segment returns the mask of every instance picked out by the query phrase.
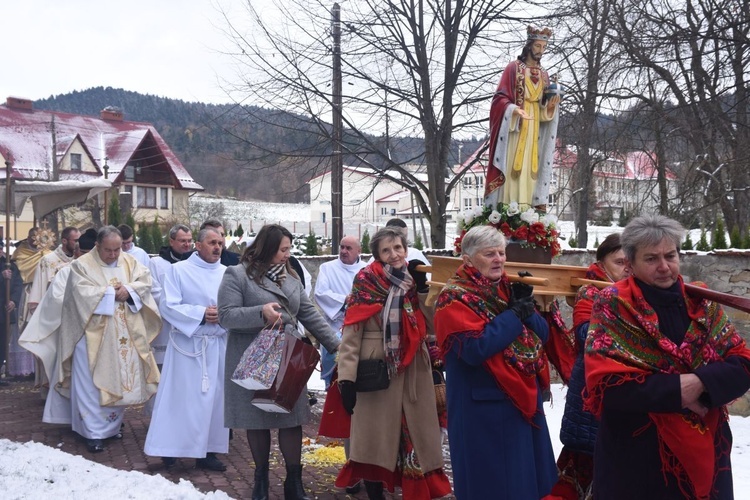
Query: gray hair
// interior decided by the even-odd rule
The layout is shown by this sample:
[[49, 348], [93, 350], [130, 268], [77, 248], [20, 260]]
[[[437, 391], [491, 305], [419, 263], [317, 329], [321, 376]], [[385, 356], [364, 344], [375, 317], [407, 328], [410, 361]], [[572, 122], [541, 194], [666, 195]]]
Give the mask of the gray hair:
[[665, 239], [671, 240], [679, 251], [679, 249], [685, 230], [679, 222], [661, 215], [646, 215], [635, 218], [628, 223], [621, 235], [622, 250], [624, 251], [625, 255], [631, 262], [635, 260], [637, 249], [656, 245], [660, 243]]
[[169, 231], [169, 238], [171, 239], [175, 239], [177, 235], [178, 232], [181, 231], [191, 234], [191, 230], [190, 229], [187, 225], [183, 224], [177, 224], [173, 226], [172, 226]]
[[103, 240], [110, 236], [115, 235], [122, 239], [122, 235], [120, 231], [117, 227], [110, 225], [106, 225], [108, 226], [104, 226], [98, 230], [96, 240], [97, 243], [101, 244]]
[[376, 260], [380, 260], [379, 247], [380, 243], [385, 240], [396, 239], [400, 239], [405, 249], [407, 249], [407, 240], [402, 228], [387, 226], [377, 231], [370, 241], [370, 250], [373, 256]]
[[505, 237], [501, 232], [492, 226], [483, 225], [471, 228], [465, 235], [461, 242], [462, 255], [473, 256], [481, 249], [493, 247], [501, 247], [505, 248], [507, 244]]
[[198, 242], [202, 242], [206, 237], [209, 233], [214, 233], [219, 236], [221, 236], [220, 232], [219, 232], [218, 228], [211, 227], [209, 226], [199, 231], [197, 235], [197, 240]]

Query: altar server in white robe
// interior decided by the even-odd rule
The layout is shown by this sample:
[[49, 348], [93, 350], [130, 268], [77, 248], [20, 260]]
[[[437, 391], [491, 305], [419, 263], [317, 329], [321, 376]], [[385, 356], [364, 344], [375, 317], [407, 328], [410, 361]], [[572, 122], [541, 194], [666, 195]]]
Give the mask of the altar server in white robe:
[[151, 293], [151, 277], [148, 269], [121, 250], [122, 237], [115, 226], [105, 226], [98, 231], [95, 251], [90, 252], [71, 263], [62, 309], [60, 332], [61, 365], [56, 389], [70, 398], [74, 416], [72, 426], [73, 430], [85, 438], [89, 452], [104, 451], [104, 438], [119, 437], [125, 406], [145, 403], [156, 391], [159, 380], [159, 373], [149, 344], [161, 329], [161, 319]]
[[[45, 380], [49, 380], [51, 390], [46, 399], [42, 422], [56, 424], [72, 424], [72, 410], [69, 398], [63, 397], [55, 388], [58, 382], [58, 373], [57, 366], [61, 364], [59, 345], [59, 331], [61, 323], [62, 307], [67, 281], [70, 274], [70, 266], [66, 265], [57, 271], [46, 291], [38, 303], [37, 309], [30, 319], [19, 340], [20, 345], [37, 356], [43, 369]], [[77, 242], [76, 252], [79, 257], [86, 254], [95, 247], [97, 233], [96, 229], [89, 229], [82, 234]]]
[[[339, 247], [339, 258], [322, 264], [320, 267], [314, 291], [314, 297], [317, 304], [322, 311], [325, 319], [334, 331], [341, 337], [340, 331], [343, 324], [345, 300], [351, 290], [354, 278], [358, 271], [367, 265], [360, 257], [361, 245], [355, 236], [344, 236], [340, 242]], [[321, 378], [325, 380], [327, 389], [331, 382], [332, 372], [335, 363], [334, 356], [327, 352], [321, 344]]]
[[177, 457], [196, 458], [196, 467], [219, 471], [227, 470], [224, 464], [216, 457], [216, 453], [227, 453], [229, 443], [229, 429], [224, 427], [224, 375], [226, 344], [226, 331], [219, 323], [217, 305], [218, 292], [226, 267], [220, 263], [223, 239], [215, 228], [207, 227], [199, 232], [194, 253], [186, 260], [172, 264], [165, 274], [160, 302], [160, 310], [163, 316], [172, 326], [163, 366], [162, 376], [144, 448], [145, 454], [161, 457], [166, 468], [174, 467]]

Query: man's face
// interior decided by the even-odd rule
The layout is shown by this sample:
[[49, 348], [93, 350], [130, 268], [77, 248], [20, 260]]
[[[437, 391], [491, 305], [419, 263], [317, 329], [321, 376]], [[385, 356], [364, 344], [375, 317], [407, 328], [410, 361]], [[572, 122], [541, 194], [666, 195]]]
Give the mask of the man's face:
[[530, 56], [536, 63], [540, 62], [545, 51], [548, 43], [540, 40], [535, 40], [531, 47], [531, 52]]
[[133, 236], [132, 236], [127, 239], [123, 240], [121, 245], [122, 251], [127, 252], [132, 249], [133, 245]]
[[658, 244], [648, 247], [637, 249], [634, 262], [629, 262], [631, 274], [648, 285], [659, 288], [666, 289], [670, 287], [677, 281], [680, 270], [679, 252], [674, 243], [668, 239], [665, 238]]
[[360, 245], [356, 239], [352, 237], [344, 237], [341, 241], [339, 247], [339, 257], [342, 263], [349, 265], [354, 264], [358, 260], [360, 253]]
[[196, 242], [196, 249], [199, 255], [205, 262], [214, 263], [220, 260], [222, 251], [224, 238], [217, 232], [212, 231], [207, 233], [203, 240]]
[[101, 242], [96, 242], [96, 248], [100, 258], [105, 264], [112, 264], [118, 260], [122, 247], [122, 238], [115, 234], [111, 234], [103, 239]]
[[192, 246], [192, 234], [188, 232], [182, 230], [178, 230], [176, 235], [174, 239], [170, 238], [170, 246], [172, 250], [180, 254], [188, 252]]
[[80, 237], [80, 231], [71, 231], [68, 238], [62, 238], [62, 244], [64, 252], [68, 255], [75, 255], [78, 241]]
[[222, 249], [223, 247], [224, 249], [226, 240], [225, 239], [225, 229], [221, 226], [220, 226], [215, 229], [219, 234], [220, 234], [222, 242]]

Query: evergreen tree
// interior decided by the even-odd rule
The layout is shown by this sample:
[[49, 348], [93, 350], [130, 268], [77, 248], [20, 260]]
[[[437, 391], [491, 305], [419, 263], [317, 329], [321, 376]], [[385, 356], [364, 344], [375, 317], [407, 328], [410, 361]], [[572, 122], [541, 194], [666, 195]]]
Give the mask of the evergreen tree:
[[124, 217], [125, 222], [124, 223], [128, 225], [132, 228], [136, 228], [137, 224], [134, 217], [132, 213], [132, 211], [128, 211], [125, 215], [125, 219]]
[[696, 250], [701, 251], [709, 251], [712, 249], [711, 248], [707, 240], [707, 236], [706, 233], [705, 228], [701, 228], [701, 235], [699, 241], [695, 247]]
[[368, 229], [365, 229], [362, 235], [361, 244], [362, 252], [366, 253], [370, 253], [370, 237]]
[[419, 249], [417, 250], [422, 250], [425, 248], [424, 247], [421, 235], [417, 232], [414, 243], [414, 248]]
[[158, 253], [161, 247], [165, 245], [163, 236], [157, 219], [156, 218], [150, 228], [151, 234], [151, 239], [153, 244], [153, 248], [152, 252], [147, 253]]
[[305, 255], [312, 256], [318, 255], [318, 246], [316, 236], [313, 230], [309, 234], [306, 239], [306, 244]]
[[598, 248], [598, 247], [600, 244], [598, 237], [598, 234], [595, 239], [594, 246], [594, 248]]
[[138, 246], [148, 253], [153, 253], [153, 244], [150, 230], [148, 225], [144, 220], [139, 226], [137, 233], [137, 241]]
[[237, 228], [235, 232], [235, 236], [239, 238], [241, 238], [244, 234], [244, 229], [242, 228], [242, 224], [240, 223]]
[[742, 239], [739, 228], [736, 226], [734, 226], [730, 234], [730, 248], [738, 249], [742, 248]]
[[747, 229], [743, 242], [742, 248], [746, 249], [750, 249], [750, 228]]
[[576, 248], [577, 246], [577, 242], [576, 238], [572, 235], [568, 238], [568, 243], [571, 248]]
[[684, 241], [681, 246], [682, 251], [683, 250], [693, 250], [693, 243], [691, 239], [690, 233], [689, 230], [686, 234], [686, 237]]
[[618, 218], [618, 225], [623, 228], [626, 224], [626, 214], [623, 206], [622, 208], [621, 206], [620, 211]]
[[724, 249], [728, 248], [726, 239], [725, 228], [724, 224], [723, 219], [719, 218], [716, 223], [714, 234], [714, 238], [713, 249]]
[[123, 223], [122, 220], [122, 215], [120, 209], [118, 196], [114, 196], [110, 199], [107, 215], [107, 224], [111, 225], [116, 227]]

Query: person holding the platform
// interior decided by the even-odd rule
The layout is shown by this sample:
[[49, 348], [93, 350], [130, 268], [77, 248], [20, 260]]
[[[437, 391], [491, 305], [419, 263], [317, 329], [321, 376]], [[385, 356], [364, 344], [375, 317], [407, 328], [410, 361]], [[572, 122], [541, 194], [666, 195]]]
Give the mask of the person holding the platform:
[[491, 226], [477, 226], [467, 231], [462, 243], [462, 263], [453, 277], [449, 279], [438, 297], [434, 321], [438, 342], [445, 360], [449, 442], [456, 499], [540, 499], [549, 494], [557, 478], [553, 449], [542, 405], [542, 392], [550, 386], [543, 346], [549, 335], [549, 326], [535, 308], [532, 286], [522, 283], [510, 283], [504, 269], [506, 240], [502, 233]]
[[195, 251], [188, 259], [169, 266], [162, 287], [160, 309], [162, 316], [171, 326], [161, 379], [144, 448], [146, 454], [160, 457], [168, 469], [175, 465], [177, 457], [191, 457], [196, 459], [196, 467], [216, 471], [226, 471], [226, 466], [216, 457], [216, 453], [228, 453], [229, 429], [224, 426], [224, 366], [226, 350], [226, 331], [219, 323], [217, 304], [218, 291], [226, 267], [220, 264], [223, 238], [214, 227], [199, 231]]
[[73, 419], [73, 430], [85, 438], [90, 452], [101, 452], [104, 448], [103, 439], [119, 436], [125, 406], [145, 403], [156, 391], [160, 375], [149, 345], [161, 328], [161, 320], [155, 303], [151, 295], [151, 277], [149, 271], [130, 255], [122, 252], [122, 236], [115, 226], [105, 226], [98, 231], [95, 250], [72, 262], [64, 296], [60, 327], [61, 371], [57, 388], [64, 396], [70, 397], [73, 410], [80, 418]]
[[[338, 386], [345, 411], [351, 415], [350, 456], [336, 480], [336, 487], [352, 487], [363, 479], [369, 499], [384, 499], [384, 488], [392, 492], [397, 484], [401, 486], [404, 498], [438, 498], [451, 493], [450, 483], [444, 472], [440, 433], [430, 359], [427, 347], [427, 329], [422, 309], [426, 294], [418, 294], [415, 280], [407, 270], [407, 243], [405, 233], [398, 228], [384, 227], [375, 233], [369, 246], [376, 261], [358, 272], [346, 304], [342, 341], [338, 363]], [[378, 390], [363, 393], [360, 366], [373, 365], [383, 365], [388, 384], [378, 384]]]
[[[315, 286], [314, 295], [315, 301], [323, 312], [325, 319], [334, 331], [339, 332], [343, 325], [346, 298], [351, 291], [354, 278], [358, 271], [367, 265], [360, 258], [361, 245], [355, 236], [344, 236], [341, 240], [339, 246], [339, 258], [335, 260], [321, 264]], [[326, 382], [326, 388], [330, 387], [333, 368], [335, 364], [335, 357], [321, 345], [321, 376]]]
[[279, 447], [286, 463], [287, 476], [284, 482], [285, 499], [308, 500], [303, 487], [301, 457], [302, 425], [310, 421], [311, 415], [307, 394], [303, 391], [290, 414], [266, 412], [251, 404], [253, 393], [232, 382], [231, 377], [245, 350], [261, 331], [281, 322], [286, 330], [298, 336], [303, 336], [296, 331], [297, 320], [331, 353], [338, 349], [339, 340], [310, 300], [289, 262], [293, 235], [281, 225], [272, 224], [263, 226], [252, 243], [244, 252], [239, 265], [227, 268], [219, 290], [218, 299], [219, 323], [228, 330], [225, 378], [225, 426], [234, 429], [245, 429], [255, 465], [252, 499], [267, 499], [269, 490], [269, 460], [271, 441], [271, 429], [278, 429]]
[[[576, 500], [580, 498], [591, 498], [594, 462], [593, 457], [598, 425], [596, 417], [584, 409], [582, 392], [585, 386], [584, 350], [594, 299], [600, 290], [594, 284], [580, 286], [577, 293], [573, 313], [573, 324], [577, 354], [568, 383], [568, 388], [560, 434], [560, 440], [564, 446], [557, 461], [559, 478], [552, 492], [564, 500]], [[627, 277], [629, 273], [621, 243], [620, 233], [613, 233], [606, 237], [596, 250], [596, 261], [589, 266], [586, 275], [586, 279], [613, 283]]]
[[485, 203], [494, 207], [499, 203], [507, 204], [514, 201], [525, 207], [546, 207], [551, 178], [556, 135], [559, 118], [558, 106], [560, 94], [546, 94], [551, 84], [548, 73], [541, 65], [541, 60], [553, 32], [548, 28], [540, 29], [529, 26], [527, 30], [527, 42], [518, 58], [506, 66], [492, 101], [490, 113], [490, 133], [489, 162], [485, 187]]
[[728, 422], [727, 404], [744, 394], [750, 387], [750, 352], [743, 339], [717, 303], [688, 294], [680, 270], [679, 248], [685, 231], [678, 222], [659, 214], [634, 218], [624, 229], [621, 240], [631, 276], [599, 291], [594, 301], [585, 349], [586, 389], [583, 406], [600, 418], [594, 457], [594, 488], [595, 496], [614, 500], [640, 498], [733, 498], [731, 460], [732, 436]]

